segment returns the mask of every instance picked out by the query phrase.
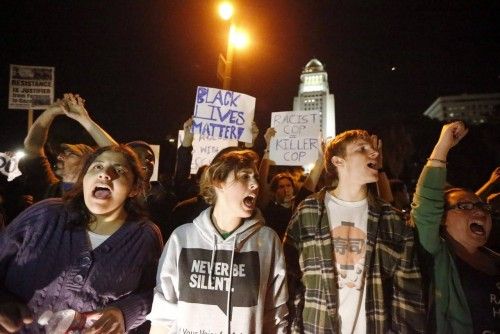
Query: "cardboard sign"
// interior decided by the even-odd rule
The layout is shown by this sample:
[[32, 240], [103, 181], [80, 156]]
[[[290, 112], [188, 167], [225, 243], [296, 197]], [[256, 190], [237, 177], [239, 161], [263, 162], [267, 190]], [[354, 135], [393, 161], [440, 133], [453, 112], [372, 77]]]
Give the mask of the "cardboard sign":
[[53, 103], [54, 97], [54, 67], [25, 66], [23, 65], [10, 65], [9, 98], [9, 109], [22, 109], [26, 110], [30, 109], [34, 110], [39, 109], [44, 110]]
[[[217, 153], [224, 148], [234, 146], [238, 146], [238, 141], [229, 139], [230, 140], [215, 138], [213, 137], [201, 136], [198, 134], [194, 134], [194, 137], [192, 145], [193, 146], [191, 168], [191, 174], [196, 174], [199, 168], [204, 165], [209, 165]], [[184, 135], [184, 131], [180, 129], [178, 137], [178, 146], [180, 146]]]
[[203, 87], [198, 87], [196, 97], [193, 118], [192, 132], [203, 137], [209, 137], [240, 141], [250, 143], [252, 142], [252, 137], [251, 128], [255, 110], [255, 98], [251, 96], [236, 92], [213, 88]]
[[273, 112], [271, 116], [271, 125], [276, 131], [276, 135], [271, 139], [270, 146], [270, 160], [273, 160], [277, 165], [302, 166], [314, 163], [317, 159], [321, 143], [321, 132], [320, 128], [321, 116], [319, 111], [289, 111], [287, 112]]

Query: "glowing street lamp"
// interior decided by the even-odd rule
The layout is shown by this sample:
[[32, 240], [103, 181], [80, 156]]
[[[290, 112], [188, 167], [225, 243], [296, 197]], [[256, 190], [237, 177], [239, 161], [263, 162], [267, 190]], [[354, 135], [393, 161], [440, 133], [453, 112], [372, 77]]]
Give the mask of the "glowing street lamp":
[[235, 28], [230, 30], [229, 43], [231, 43], [235, 48], [240, 49], [244, 48], [248, 45], [249, 41], [247, 33], [243, 31], [238, 29], [233, 25], [232, 28]]
[[249, 42], [248, 35], [243, 31], [237, 28], [233, 20], [234, 8], [230, 2], [222, 2], [219, 7], [219, 15], [224, 20], [229, 20], [231, 21], [228, 37], [228, 42], [227, 46], [226, 57], [219, 53], [219, 59], [217, 71], [218, 76], [222, 81], [223, 85], [223, 89], [229, 90], [231, 81], [232, 65], [233, 62], [234, 48], [243, 48], [247, 46]]
[[224, 2], [219, 5], [219, 13], [220, 17], [224, 20], [228, 20], [232, 18], [234, 12], [234, 8], [232, 4], [229, 2]]

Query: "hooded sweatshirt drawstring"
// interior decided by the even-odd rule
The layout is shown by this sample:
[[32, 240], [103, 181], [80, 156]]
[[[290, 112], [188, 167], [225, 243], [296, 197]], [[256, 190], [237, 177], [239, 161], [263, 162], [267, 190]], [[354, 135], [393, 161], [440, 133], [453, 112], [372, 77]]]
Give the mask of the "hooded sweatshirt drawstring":
[[212, 282], [212, 277], [214, 266], [215, 255], [217, 250], [217, 237], [214, 233], [214, 237], [211, 258], [209, 274], [209, 279], [210, 285]]
[[230, 326], [232, 315], [231, 303], [232, 289], [233, 269], [234, 261], [235, 249], [236, 247], [238, 234], [234, 235], [234, 240], [232, 249], [230, 265], [229, 282], [229, 287], [227, 295], [227, 305], [226, 309], [227, 315], [227, 333], [230, 334]]

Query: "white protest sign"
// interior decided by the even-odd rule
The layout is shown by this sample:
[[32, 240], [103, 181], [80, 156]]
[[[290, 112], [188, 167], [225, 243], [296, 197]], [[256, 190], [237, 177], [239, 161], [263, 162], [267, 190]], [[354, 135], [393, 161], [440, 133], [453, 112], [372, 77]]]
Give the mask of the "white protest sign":
[[321, 132], [320, 127], [321, 117], [319, 111], [290, 111], [286, 112], [273, 112], [271, 116], [271, 126], [276, 130], [276, 134], [271, 140], [269, 149], [270, 153], [269, 158], [274, 161], [277, 165], [302, 166], [314, 163], [317, 159], [321, 143]]
[[[205, 136], [201, 136], [195, 133], [192, 145], [193, 146], [191, 168], [191, 174], [196, 174], [199, 168], [204, 165], [209, 165], [217, 153], [224, 148], [234, 146], [238, 146], [238, 141], [234, 139], [223, 139]], [[184, 136], [184, 131], [179, 129], [178, 142], [179, 147]]]
[[11, 181], [22, 174], [19, 169], [18, 166], [19, 158], [15, 155], [11, 156], [5, 153], [0, 152], [0, 173], [1, 173], [7, 176], [7, 180], [10, 182]]
[[211, 137], [225, 139], [232, 139], [248, 143], [252, 143], [252, 136], [251, 129], [255, 111], [255, 98], [251, 96], [236, 92], [213, 88], [203, 87], [198, 87], [196, 97], [193, 118], [192, 133], [207, 137]]
[[27, 66], [21, 65], [12, 65], [11, 63], [10, 68], [9, 95], [9, 109], [31, 109], [35, 110], [39, 109], [43, 110], [53, 103], [54, 97], [54, 67]]

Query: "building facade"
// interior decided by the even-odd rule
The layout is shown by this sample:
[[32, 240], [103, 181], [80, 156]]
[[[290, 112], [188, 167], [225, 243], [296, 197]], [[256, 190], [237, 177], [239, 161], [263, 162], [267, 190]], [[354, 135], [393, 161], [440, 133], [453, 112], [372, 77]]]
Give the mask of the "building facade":
[[301, 82], [299, 86], [298, 96], [294, 97], [293, 110], [295, 111], [310, 110], [319, 110], [321, 114], [321, 127], [324, 139], [330, 138], [336, 136], [335, 108], [334, 101], [334, 95], [329, 93], [328, 76], [321, 62], [316, 59], [312, 59], [307, 63], [302, 72], [300, 78]]
[[500, 93], [496, 93], [492, 94], [466, 94], [460, 95], [439, 97], [424, 113], [424, 115], [432, 119], [437, 119], [441, 121], [463, 120], [469, 124], [476, 125], [487, 123], [498, 123], [500, 119]]

